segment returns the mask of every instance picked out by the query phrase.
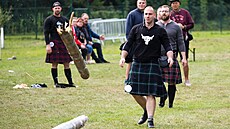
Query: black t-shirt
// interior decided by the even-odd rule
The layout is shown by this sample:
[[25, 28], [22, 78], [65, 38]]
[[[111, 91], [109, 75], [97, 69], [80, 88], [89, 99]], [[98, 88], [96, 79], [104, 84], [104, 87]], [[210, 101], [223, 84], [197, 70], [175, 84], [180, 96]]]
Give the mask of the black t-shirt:
[[161, 54], [161, 46], [162, 44], [166, 51], [172, 50], [172, 48], [170, 44], [169, 43], [169, 39], [167, 33], [165, 29], [156, 24], [151, 28], [149, 29], [143, 25], [143, 23], [136, 25], [131, 29], [127, 42], [123, 48], [123, 50], [125, 50], [128, 52], [130, 48], [134, 47], [133, 50], [133, 56], [134, 60], [139, 60], [137, 61], [144, 62], [154, 60], [159, 58]]
[[69, 20], [65, 17], [61, 16], [62, 17], [57, 17], [53, 15], [50, 15], [52, 16], [47, 17], [44, 22], [44, 32], [45, 40], [46, 44], [49, 44], [50, 41], [55, 40], [62, 41], [56, 29], [56, 28], [60, 28], [59, 27], [63, 29], [66, 23], [68, 27]]

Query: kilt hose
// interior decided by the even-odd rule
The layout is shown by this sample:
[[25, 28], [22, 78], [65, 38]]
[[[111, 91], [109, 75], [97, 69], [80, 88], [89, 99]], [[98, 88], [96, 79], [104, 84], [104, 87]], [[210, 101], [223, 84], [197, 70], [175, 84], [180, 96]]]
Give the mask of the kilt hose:
[[62, 41], [59, 41], [55, 40], [51, 42], [50, 41], [51, 50], [52, 48], [52, 53], [48, 54], [47, 52], [46, 57], [46, 58], [45, 62], [48, 63], [52, 63], [56, 62], [60, 64], [64, 64], [63, 63], [72, 61], [72, 59], [69, 54], [69, 53], [66, 48], [66, 47]]
[[134, 61], [133, 60], [129, 74], [129, 76], [126, 82], [126, 85], [130, 85], [131, 87], [131, 91], [129, 92], [130, 94], [146, 96], [151, 95], [158, 97], [162, 97], [166, 95], [167, 95], [164, 84], [162, 79], [161, 70], [159, 65], [158, 62], [154, 61], [153, 61], [149, 63], [142, 63]]
[[176, 84], [178, 84], [182, 83], [181, 71], [180, 68], [179, 63], [176, 57], [176, 53], [174, 53], [174, 57], [173, 60], [174, 62], [171, 68], [167, 67], [165, 68], [161, 68], [162, 72], [163, 83], [164, 82]]

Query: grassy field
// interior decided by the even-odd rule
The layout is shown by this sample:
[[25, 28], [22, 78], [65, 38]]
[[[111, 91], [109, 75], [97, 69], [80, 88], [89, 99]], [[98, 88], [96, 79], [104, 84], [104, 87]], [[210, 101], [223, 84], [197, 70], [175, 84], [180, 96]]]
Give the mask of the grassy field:
[[[97, 64], [87, 65], [90, 72], [90, 78], [86, 80], [81, 79], [74, 65], [71, 66], [74, 82], [80, 87], [76, 88], [57, 89], [53, 88], [53, 83], [50, 72], [51, 65], [44, 62], [45, 56], [45, 44], [43, 40], [34, 40], [29, 37], [19, 36], [6, 36], [5, 47], [1, 52], [0, 71], [0, 129], [49, 129], [57, 125], [72, 119], [80, 115], [86, 115], [90, 118], [83, 129], [140, 129], [147, 128], [147, 124], [139, 125], [135, 124], [143, 112], [141, 109], [129, 94], [125, 93], [123, 89], [123, 85], [125, 70], [118, 66], [119, 56], [119, 42], [114, 43], [106, 42], [103, 48], [105, 58], [111, 62], [110, 64]], [[191, 48], [196, 48], [196, 60], [194, 63], [191, 58], [189, 59], [190, 69], [190, 76], [192, 87], [186, 87], [182, 84], [178, 85], [174, 108], [170, 109], [166, 107], [156, 109], [155, 120], [156, 128], [163, 129], [230, 129], [230, 86], [230, 68], [230, 32], [224, 32], [221, 34], [218, 32], [193, 32], [194, 39], [191, 43]], [[46, 83], [49, 88], [39, 89], [13, 89], [14, 86], [23, 83], [29, 85], [36, 83]], [[63, 71], [63, 67], [61, 64], [58, 69], [60, 82], [67, 82]], [[16, 56], [17, 60], [8, 60], [11, 56]], [[160, 99], [157, 98], [157, 104]]]

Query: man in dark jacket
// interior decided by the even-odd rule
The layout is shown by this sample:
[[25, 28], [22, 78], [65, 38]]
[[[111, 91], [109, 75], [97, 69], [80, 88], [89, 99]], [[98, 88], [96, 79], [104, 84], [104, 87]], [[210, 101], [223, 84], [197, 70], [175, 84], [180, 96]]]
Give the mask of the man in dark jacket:
[[105, 39], [104, 35], [99, 35], [92, 31], [89, 25], [88, 26], [88, 21], [89, 17], [88, 14], [84, 13], [81, 16], [82, 20], [83, 18], [85, 33], [86, 31], [86, 38], [90, 43], [91, 41], [91, 43], [94, 49], [95, 48], [97, 51], [98, 58], [96, 55], [94, 51], [93, 51], [91, 55], [93, 59], [94, 59], [96, 63], [111, 63], [107, 61], [106, 61], [103, 56], [101, 45], [100, 43], [94, 42], [93, 43], [92, 38], [95, 38], [100, 40], [104, 40]]

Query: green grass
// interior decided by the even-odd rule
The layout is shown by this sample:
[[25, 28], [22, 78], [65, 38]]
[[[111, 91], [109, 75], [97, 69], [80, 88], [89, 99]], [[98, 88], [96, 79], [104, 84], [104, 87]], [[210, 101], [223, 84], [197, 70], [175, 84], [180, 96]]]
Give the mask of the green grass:
[[[97, 64], [87, 65], [90, 72], [90, 78], [86, 80], [81, 79], [74, 65], [71, 66], [74, 82], [80, 87], [76, 88], [58, 89], [53, 88], [53, 81], [50, 72], [51, 65], [44, 62], [45, 58], [45, 44], [41, 37], [38, 41], [26, 36], [6, 36], [5, 44], [5, 48], [1, 50], [0, 73], [0, 129], [49, 129], [61, 123], [72, 119], [80, 115], [87, 115], [89, 119], [84, 128], [87, 129], [140, 129], [147, 128], [146, 124], [138, 126], [136, 123], [142, 113], [141, 109], [130, 95], [124, 92], [123, 85], [125, 70], [118, 66], [119, 58], [119, 42], [113, 43], [107, 41], [103, 47], [104, 57], [112, 63], [108, 64]], [[190, 78], [192, 83], [192, 87], [186, 87], [182, 84], [178, 85], [178, 90], [175, 101], [174, 108], [170, 109], [166, 107], [156, 109], [155, 120], [156, 128], [163, 129], [187, 129], [191, 128], [202, 129], [226, 129], [230, 128], [230, 98], [229, 96], [230, 90], [229, 86], [230, 82], [230, 71], [229, 67], [230, 63], [230, 32], [224, 32], [221, 34], [218, 32], [193, 32], [194, 39], [191, 43], [191, 48], [196, 47], [196, 61], [193, 63], [191, 52], [189, 61], [190, 69]], [[13, 86], [23, 83], [30, 85], [36, 83], [46, 83], [49, 88], [39, 89], [13, 89]], [[63, 72], [63, 66], [59, 64], [59, 78], [60, 82], [67, 82]], [[13, 56], [17, 56], [17, 60], [7, 60]], [[14, 70], [13, 74], [7, 70]]]

